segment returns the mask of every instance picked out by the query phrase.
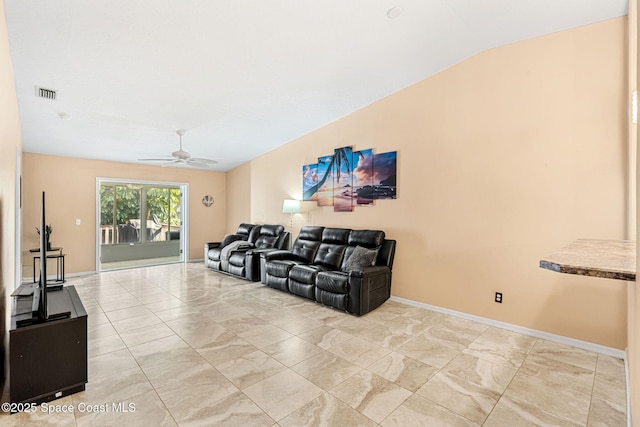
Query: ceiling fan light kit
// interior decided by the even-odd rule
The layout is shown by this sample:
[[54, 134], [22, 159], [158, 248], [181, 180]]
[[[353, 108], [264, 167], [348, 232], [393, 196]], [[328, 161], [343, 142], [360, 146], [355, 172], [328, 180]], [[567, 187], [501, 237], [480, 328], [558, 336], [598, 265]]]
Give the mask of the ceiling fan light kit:
[[155, 162], [159, 161], [168, 162], [161, 166], [170, 166], [174, 164], [178, 164], [200, 168], [208, 168], [212, 165], [218, 163], [215, 160], [202, 158], [192, 158], [190, 153], [183, 150], [183, 145], [182, 138], [187, 131], [181, 129], [176, 131], [179, 137], [180, 143], [179, 150], [175, 151], [171, 153], [171, 158], [155, 159], [150, 158], [144, 159], [137, 159], [140, 161], [150, 161]]

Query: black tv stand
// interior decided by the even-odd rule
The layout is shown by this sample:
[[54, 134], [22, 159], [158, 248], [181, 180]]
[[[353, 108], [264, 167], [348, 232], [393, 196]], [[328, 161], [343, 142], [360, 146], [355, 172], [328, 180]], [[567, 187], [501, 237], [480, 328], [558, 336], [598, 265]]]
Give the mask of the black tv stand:
[[[13, 297], [25, 296], [29, 296], [33, 295], [34, 287], [39, 283], [31, 283], [27, 284], [23, 284], [18, 287], [11, 295]], [[47, 284], [47, 292], [62, 290], [63, 286], [62, 284]]]
[[47, 299], [49, 318], [43, 322], [28, 322], [32, 317], [32, 296], [15, 296], [13, 306], [10, 334], [10, 399], [12, 403], [41, 403], [56, 399], [85, 389], [87, 381], [87, 314], [74, 286], [67, 286], [58, 291], [49, 293]]

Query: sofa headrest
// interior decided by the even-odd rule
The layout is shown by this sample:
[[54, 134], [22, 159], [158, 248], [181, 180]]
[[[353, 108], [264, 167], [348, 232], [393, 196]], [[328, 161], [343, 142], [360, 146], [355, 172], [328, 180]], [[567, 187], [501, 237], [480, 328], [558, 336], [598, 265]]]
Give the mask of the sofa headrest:
[[274, 248], [279, 238], [275, 236], [271, 236], [261, 235], [259, 236], [255, 243], [255, 247], [259, 249], [263, 249]]
[[350, 229], [336, 228], [324, 228], [322, 235], [322, 243], [345, 245], [348, 243], [348, 239], [351, 231]]
[[284, 230], [284, 226], [280, 225], [274, 225], [266, 224], [261, 226], [260, 235], [263, 236], [267, 236], [276, 237], [280, 235]]
[[322, 234], [324, 227], [318, 226], [305, 226], [302, 227], [298, 236], [296, 240], [309, 240], [321, 242]]
[[357, 246], [357, 245], [369, 248], [373, 248], [381, 246], [385, 239], [385, 232], [378, 230], [352, 230], [349, 235], [348, 244], [351, 246]]
[[259, 236], [260, 236], [261, 226], [259, 225], [255, 225], [251, 230], [247, 239], [250, 243], [255, 243]]
[[253, 228], [254, 228], [254, 224], [242, 223], [239, 226], [236, 234], [240, 234], [248, 236]]

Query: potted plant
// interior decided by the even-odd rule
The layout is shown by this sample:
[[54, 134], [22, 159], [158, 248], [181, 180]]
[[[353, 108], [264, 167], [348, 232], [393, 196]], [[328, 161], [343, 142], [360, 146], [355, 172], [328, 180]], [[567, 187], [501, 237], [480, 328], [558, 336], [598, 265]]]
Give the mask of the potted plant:
[[[51, 250], [51, 245], [50, 238], [52, 231], [52, 226], [50, 225], [45, 225], [45, 234], [46, 246], [47, 250]], [[37, 227], [35, 227], [38, 234], [39, 236], [40, 234], [40, 229]]]

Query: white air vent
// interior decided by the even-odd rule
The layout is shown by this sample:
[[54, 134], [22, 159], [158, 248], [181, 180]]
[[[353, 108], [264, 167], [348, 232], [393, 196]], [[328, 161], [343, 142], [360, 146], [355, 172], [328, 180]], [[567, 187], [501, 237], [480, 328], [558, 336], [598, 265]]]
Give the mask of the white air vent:
[[57, 94], [58, 93], [54, 90], [40, 87], [36, 87], [36, 95], [37, 97], [51, 100], [56, 100]]

